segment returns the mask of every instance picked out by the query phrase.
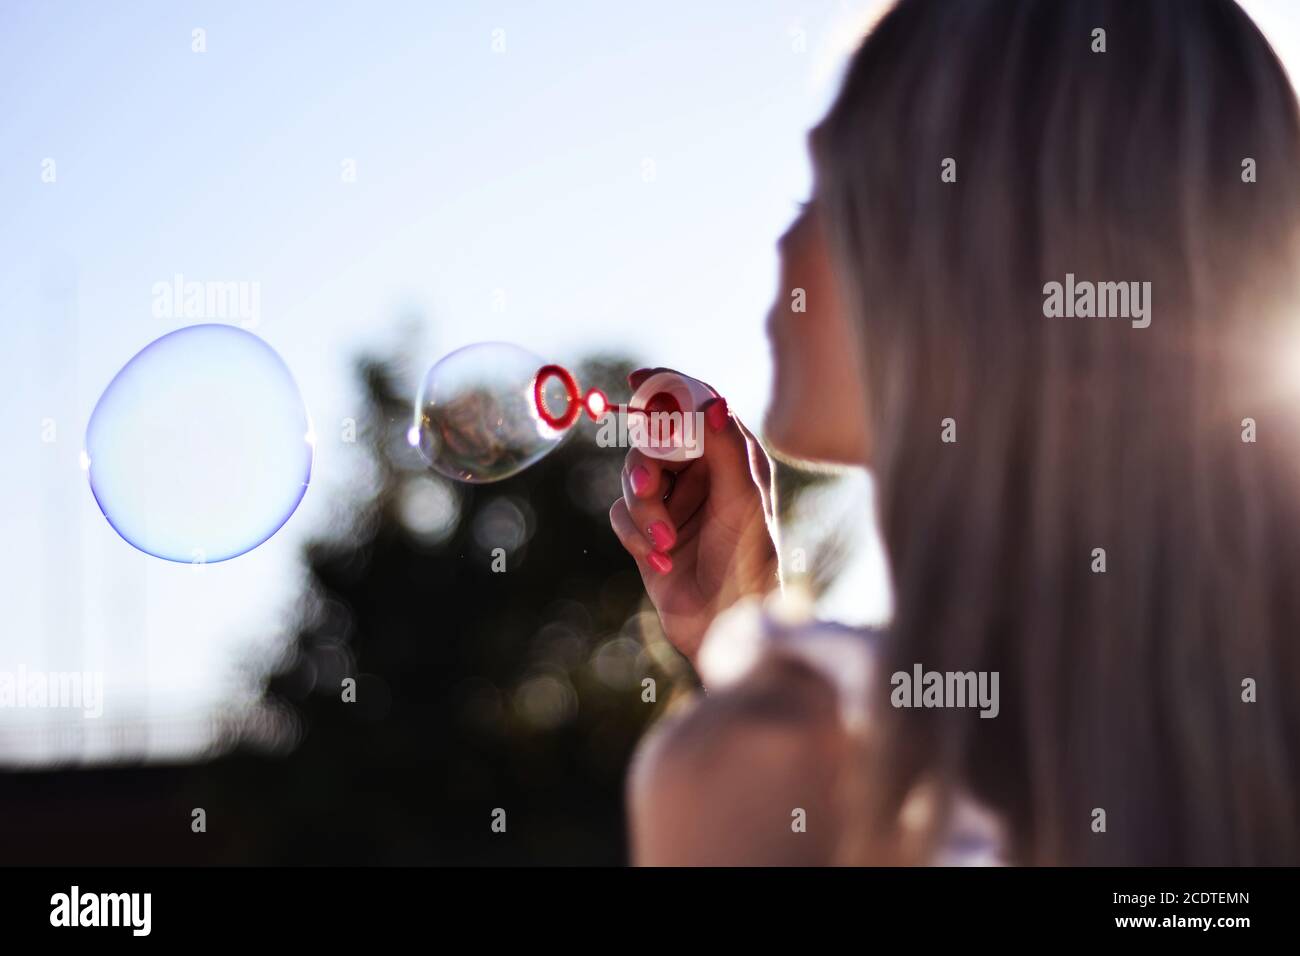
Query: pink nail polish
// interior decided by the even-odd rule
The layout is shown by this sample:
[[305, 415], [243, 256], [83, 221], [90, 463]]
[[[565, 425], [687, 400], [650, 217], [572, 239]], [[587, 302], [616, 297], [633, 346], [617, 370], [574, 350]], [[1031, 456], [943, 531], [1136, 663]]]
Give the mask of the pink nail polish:
[[660, 520], [653, 523], [647, 528], [647, 532], [655, 548], [661, 551], [667, 551], [675, 542], [675, 534], [673, 530], [666, 522]]
[[638, 496], [643, 496], [650, 491], [650, 481], [651, 477], [648, 469], [641, 465], [637, 465], [630, 473], [629, 480], [634, 494]]
[[719, 397], [710, 403], [705, 411], [706, 421], [712, 432], [719, 432], [725, 427], [728, 416], [728, 406], [724, 397]]
[[651, 553], [646, 561], [660, 574], [666, 574], [670, 572], [673, 566], [671, 559], [667, 556], [656, 551]]

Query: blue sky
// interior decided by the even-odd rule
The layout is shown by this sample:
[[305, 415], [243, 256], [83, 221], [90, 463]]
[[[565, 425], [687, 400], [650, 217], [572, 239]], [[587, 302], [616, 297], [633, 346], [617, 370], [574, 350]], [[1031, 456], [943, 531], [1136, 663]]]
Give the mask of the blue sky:
[[[558, 362], [610, 348], [695, 372], [718, 386], [750, 420], [760, 415], [769, 371], [761, 324], [776, 281], [773, 243], [809, 187], [803, 135], [827, 104], [841, 61], [875, 3], [775, 2], [639, 7], [601, 3], [521, 4], [55, 3], [9, 3], [0, 8], [0, 300], [3, 304], [0, 506], [4, 532], [0, 667], [105, 671], [105, 722], [194, 718], [237, 693], [239, 655], [275, 645], [299, 587], [298, 544], [329, 518], [338, 491], [356, 476], [355, 447], [340, 441], [342, 420], [359, 412], [348, 366], [361, 349], [387, 353], [413, 318], [421, 334], [410, 364], [421, 369], [455, 347], [485, 338], [512, 340]], [[273, 540], [236, 561], [196, 568], [153, 560], [120, 541], [98, 512], [77, 462], [86, 420], [107, 381], [144, 345], [192, 320], [154, 315], [151, 290], [181, 273], [187, 280], [260, 283], [259, 333], [293, 368], [318, 432], [315, 478], [299, 511]], [[95, 728], [61, 745], [20, 731], [33, 714], [7, 711], [0, 751], [35, 761], [106, 753]], [[123, 746], [166, 757], [169, 743], [155, 735]], [[206, 52], [193, 51], [194, 29], [203, 29]]]
[[[453, 348], [486, 338], [511, 340], [557, 362], [610, 347], [695, 373], [719, 387], [748, 420], [760, 416], [770, 369], [761, 325], [776, 282], [774, 242], [809, 189], [803, 136], [827, 106], [845, 57], [879, 6], [878, 0], [753, 0], [699, 4], [69, 2], [0, 5], [0, 448], [0, 521], [6, 546], [0, 550], [0, 669], [104, 670], [106, 723], [199, 717], [237, 692], [236, 659], [250, 649], [274, 647], [300, 585], [299, 543], [327, 520], [338, 491], [356, 476], [356, 448], [339, 440], [342, 419], [359, 413], [348, 366], [361, 349], [387, 353], [413, 318], [421, 335], [409, 362], [419, 370]], [[196, 569], [149, 559], [120, 540], [97, 511], [77, 461], [86, 421], [105, 384], [140, 347], [190, 321], [154, 315], [151, 289], [179, 274], [190, 280], [260, 283], [259, 333], [295, 372], [317, 430], [316, 473], [302, 507], [273, 540], [238, 560]], [[165, 757], [191, 744], [156, 734], [110, 745], [93, 734], [59, 742], [24, 732], [30, 714], [0, 713], [0, 760], [74, 759], [121, 751]], [[1285, 0], [1247, 4], [1288, 61], [1295, 63], [1297, 29]], [[879, 605], [884, 584], [873, 572], [858, 602]], [[193, 30], [205, 30], [206, 53], [193, 52]], [[55, 181], [41, 179], [52, 158]]]

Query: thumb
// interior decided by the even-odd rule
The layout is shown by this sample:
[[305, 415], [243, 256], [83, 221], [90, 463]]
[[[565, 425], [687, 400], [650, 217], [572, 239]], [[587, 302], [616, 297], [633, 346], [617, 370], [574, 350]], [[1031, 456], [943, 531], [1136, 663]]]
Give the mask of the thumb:
[[761, 448], [753, 445], [745, 430], [731, 413], [725, 398], [719, 396], [704, 403], [700, 409], [704, 416], [705, 430], [700, 442], [701, 458], [708, 468], [711, 494], [717, 494], [723, 500], [736, 496], [753, 494], [757, 482], [761, 491], [767, 491], [754, 466], [755, 454], [764, 464], [763, 471], [767, 472], [766, 457]]

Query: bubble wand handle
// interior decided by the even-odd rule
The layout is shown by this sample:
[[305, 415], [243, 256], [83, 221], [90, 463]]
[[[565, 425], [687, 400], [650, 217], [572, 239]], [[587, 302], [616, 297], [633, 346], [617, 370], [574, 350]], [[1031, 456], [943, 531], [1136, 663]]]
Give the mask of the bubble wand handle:
[[[656, 412], [680, 416], [697, 413], [703, 404], [715, 396], [710, 389], [694, 379], [672, 372], [659, 372], [645, 380], [626, 404], [612, 404], [600, 389], [590, 389], [585, 396], [571, 372], [559, 365], [546, 365], [539, 369], [533, 380], [533, 401], [538, 416], [552, 429], [563, 431], [573, 426], [584, 409], [591, 421], [598, 421], [610, 414], [651, 418]], [[694, 456], [677, 442], [664, 445], [647, 442], [644, 451], [654, 457], [670, 461]], [[546, 402], [545, 388], [553, 380], [558, 381], [564, 389], [566, 401], [562, 415], [554, 413]]]
[[[538, 369], [533, 381], [533, 402], [538, 415], [552, 429], [563, 431], [571, 427], [584, 409], [593, 421], [599, 420], [610, 407], [605, 395], [597, 389], [591, 389], [584, 398], [575, 377], [564, 367], [551, 364]], [[546, 400], [545, 393], [546, 386], [553, 378], [559, 382], [565, 390], [566, 401], [563, 413], [558, 415], [552, 412]]]

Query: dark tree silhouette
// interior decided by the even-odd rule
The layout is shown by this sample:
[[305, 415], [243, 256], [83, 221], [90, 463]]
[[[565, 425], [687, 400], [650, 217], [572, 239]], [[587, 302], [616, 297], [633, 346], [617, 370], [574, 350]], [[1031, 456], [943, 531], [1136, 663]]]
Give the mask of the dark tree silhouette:
[[[231, 833], [218, 856], [222, 861], [281, 863], [615, 864], [625, 860], [622, 782], [632, 749], [647, 724], [693, 679], [687, 664], [663, 641], [634, 567], [608, 528], [607, 509], [618, 493], [623, 451], [596, 447], [593, 427], [580, 425], [546, 460], [495, 485], [458, 485], [434, 475], [407, 441], [411, 393], [384, 364], [366, 360], [359, 367], [369, 408], [358, 429], [378, 475], [372, 493], [347, 503], [341, 528], [306, 549], [311, 582], [294, 643], [266, 690], [292, 732], [302, 737], [286, 756], [263, 757], [240, 751], [212, 764], [197, 776], [195, 798], [209, 813], [211, 834]], [[625, 392], [626, 362], [587, 362], [579, 379], [615, 395]], [[343, 679], [355, 679], [356, 702], [343, 701]], [[654, 678], [655, 702], [644, 701], [643, 679]], [[505, 833], [491, 827], [497, 809], [505, 810]]]
[[[618, 864], [626, 859], [623, 784], [633, 747], [648, 725], [697, 685], [689, 665], [665, 642], [634, 565], [608, 528], [608, 506], [619, 493], [623, 449], [597, 447], [594, 427], [584, 420], [548, 458], [513, 478], [487, 486], [460, 485], [433, 474], [407, 440], [413, 389], [390, 365], [368, 359], [357, 364], [365, 405], [353, 450], [370, 461], [370, 480], [336, 502], [334, 525], [304, 550], [308, 584], [290, 627], [291, 640], [270, 663], [253, 654], [247, 668], [259, 705], [232, 709], [209, 761], [179, 766], [125, 766], [0, 775], [6, 851], [11, 863], [491, 864]], [[607, 360], [585, 363], [578, 378], [616, 398], [626, 394], [627, 362]], [[787, 505], [824, 478], [779, 465], [778, 495]], [[844, 545], [832, 537], [811, 560], [809, 583], [829, 582]], [[193, 808], [206, 812], [206, 833], [191, 832]], [[343, 701], [344, 680], [355, 680], [355, 702]], [[505, 833], [492, 830], [495, 810], [505, 812]], [[654, 679], [655, 701], [643, 700], [645, 678]]]

